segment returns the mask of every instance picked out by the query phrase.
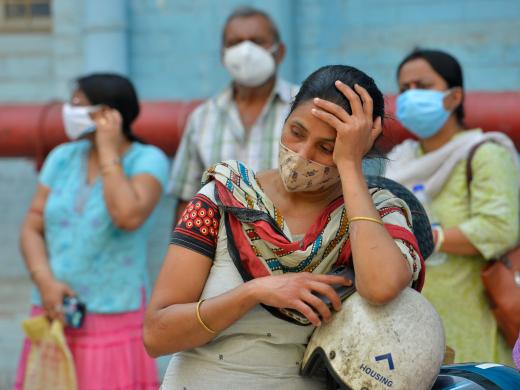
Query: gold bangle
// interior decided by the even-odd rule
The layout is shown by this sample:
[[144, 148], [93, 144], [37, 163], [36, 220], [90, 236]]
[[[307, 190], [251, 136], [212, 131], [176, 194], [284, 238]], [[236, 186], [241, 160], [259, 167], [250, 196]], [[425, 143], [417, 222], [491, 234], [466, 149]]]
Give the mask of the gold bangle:
[[43, 271], [51, 272], [50, 271], [49, 266], [45, 264], [40, 264], [35, 266], [28, 270], [32, 279], [34, 279], [35, 275]]
[[368, 217], [361, 216], [357, 217], [353, 217], [349, 219], [349, 223], [356, 221], [368, 221], [377, 223], [381, 225], [384, 225], [384, 223], [379, 219]]
[[112, 166], [104, 167], [101, 171], [102, 176], [104, 176], [109, 173], [115, 170], [116, 169], [118, 169], [118, 166], [116, 165], [110, 165]]
[[215, 334], [216, 332], [207, 326], [202, 319], [200, 313], [200, 308], [201, 304], [206, 300], [204, 299], [200, 300], [199, 300], [196, 307], [196, 313], [197, 319], [200, 324], [204, 329], [210, 333]]
[[100, 170], [102, 175], [104, 175], [108, 173], [114, 169], [112, 168], [121, 168], [121, 162], [119, 158], [116, 158], [106, 164], [100, 165]]

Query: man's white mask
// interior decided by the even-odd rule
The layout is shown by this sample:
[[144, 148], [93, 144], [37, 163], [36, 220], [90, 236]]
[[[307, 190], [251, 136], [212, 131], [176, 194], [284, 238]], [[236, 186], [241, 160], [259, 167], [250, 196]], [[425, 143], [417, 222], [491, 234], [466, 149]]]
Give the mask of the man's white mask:
[[272, 54], [278, 49], [278, 44], [274, 45], [268, 50], [250, 41], [244, 41], [240, 43], [224, 50], [223, 58], [223, 62], [226, 68], [236, 82], [241, 85], [249, 87], [255, 87], [264, 83], [274, 74], [276, 67], [275, 61]]

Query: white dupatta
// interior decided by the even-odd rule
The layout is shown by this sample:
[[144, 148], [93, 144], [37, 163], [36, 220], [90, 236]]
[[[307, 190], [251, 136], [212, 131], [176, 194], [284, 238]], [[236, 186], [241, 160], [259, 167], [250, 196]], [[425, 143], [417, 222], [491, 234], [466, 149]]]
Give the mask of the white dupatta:
[[511, 155], [516, 165], [520, 177], [520, 167], [516, 148], [510, 138], [499, 132], [488, 132], [484, 133], [479, 129], [463, 133], [455, 137], [449, 142], [435, 151], [419, 156], [420, 142], [413, 140], [407, 140], [393, 148], [388, 155], [388, 160], [385, 176], [402, 184], [410, 190], [417, 184], [424, 185], [426, 193], [432, 198], [436, 196], [446, 182], [458, 162], [467, 158], [469, 153], [474, 146], [484, 141], [492, 141], [504, 147]]

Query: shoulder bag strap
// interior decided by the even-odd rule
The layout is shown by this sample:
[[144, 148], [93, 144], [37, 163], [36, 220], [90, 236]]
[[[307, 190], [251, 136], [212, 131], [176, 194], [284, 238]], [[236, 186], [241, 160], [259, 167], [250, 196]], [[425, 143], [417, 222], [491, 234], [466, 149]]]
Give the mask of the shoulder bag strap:
[[476, 152], [479, 147], [488, 142], [493, 142], [491, 141], [485, 140], [478, 143], [471, 148], [468, 154], [466, 162], [466, 182], [468, 193], [468, 197], [471, 198], [471, 183], [473, 178], [472, 161]]

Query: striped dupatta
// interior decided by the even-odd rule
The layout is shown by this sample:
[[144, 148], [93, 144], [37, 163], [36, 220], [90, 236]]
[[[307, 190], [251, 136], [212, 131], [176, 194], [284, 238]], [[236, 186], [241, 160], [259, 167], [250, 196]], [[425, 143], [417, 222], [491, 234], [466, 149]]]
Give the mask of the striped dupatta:
[[[203, 176], [203, 185], [215, 179], [215, 197], [218, 205], [223, 212], [229, 253], [244, 281], [259, 277], [283, 274], [289, 272], [307, 272], [323, 274], [338, 266], [348, 264], [351, 256], [351, 249], [349, 237], [349, 225], [343, 197], [339, 197], [328, 205], [300, 242], [293, 241], [291, 233], [283, 217], [259, 185], [255, 173], [240, 162], [231, 160], [219, 163], [208, 169]], [[400, 226], [385, 224], [386, 228], [394, 238], [400, 238], [412, 244], [419, 253], [416, 239], [410, 231]], [[276, 309], [265, 307], [273, 314], [290, 321]]]

